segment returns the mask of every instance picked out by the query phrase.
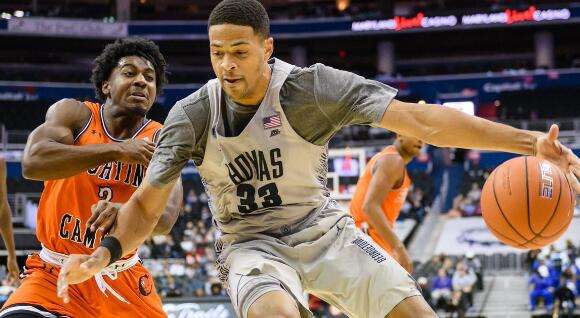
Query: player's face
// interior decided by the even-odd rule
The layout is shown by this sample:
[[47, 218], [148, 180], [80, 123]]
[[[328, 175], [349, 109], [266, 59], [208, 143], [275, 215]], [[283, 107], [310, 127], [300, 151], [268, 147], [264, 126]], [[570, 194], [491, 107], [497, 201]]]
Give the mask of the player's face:
[[265, 39], [253, 31], [252, 27], [229, 24], [214, 25], [209, 28], [210, 56], [213, 70], [220, 82], [222, 87], [228, 96], [240, 104], [251, 105], [258, 103], [267, 89], [269, 76], [269, 68], [267, 62], [273, 52], [273, 38]]
[[113, 71], [112, 71], [108, 81], [103, 84], [103, 92], [108, 95], [114, 104], [125, 107], [138, 114], [144, 116], [153, 104], [156, 98], [156, 74], [152, 63], [144, 58], [136, 56], [122, 57]]
[[406, 153], [416, 156], [420, 153], [421, 149], [423, 146], [423, 142], [420, 140], [414, 137], [407, 136], [403, 136], [399, 135], [398, 138], [399, 142]]

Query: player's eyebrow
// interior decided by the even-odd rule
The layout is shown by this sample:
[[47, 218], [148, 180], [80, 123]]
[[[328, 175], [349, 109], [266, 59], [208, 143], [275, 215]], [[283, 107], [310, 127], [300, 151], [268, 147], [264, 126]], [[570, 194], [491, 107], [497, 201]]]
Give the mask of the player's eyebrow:
[[[229, 46], [238, 46], [246, 44], [250, 44], [251, 43], [246, 40], [238, 40], [234, 42]], [[221, 42], [222, 41], [217, 41], [219, 42], [214, 42], [210, 44], [210, 46], [215, 47], [221, 47], [223, 46]]]
[[[132, 67], [136, 69], [138, 69], [138, 67], [134, 64], [131, 62], [125, 62], [119, 65], [120, 70], [121, 69], [125, 67]], [[147, 68], [145, 71], [146, 72], [155, 72], [155, 71], [148, 63]]]

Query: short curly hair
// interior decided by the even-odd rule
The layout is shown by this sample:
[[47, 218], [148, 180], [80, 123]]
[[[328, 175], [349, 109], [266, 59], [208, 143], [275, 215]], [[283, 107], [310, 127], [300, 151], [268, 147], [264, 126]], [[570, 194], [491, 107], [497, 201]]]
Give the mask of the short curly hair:
[[161, 53], [158, 46], [154, 42], [147, 39], [136, 37], [130, 37], [117, 40], [113, 43], [107, 45], [99, 56], [94, 59], [91, 80], [92, 84], [93, 83], [97, 99], [104, 101], [108, 97], [103, 93], [102, 88], [103, 82], [109, 79], [109, 77], [121, 58], [129, 56], [138, 56], [147, 60], [153, 64], [156, 76], [156, 89], [158, 94], [162, 92], [163, 87], [167, 82], [167, 65], [164, 57]]
[[254, 32], [264, 38], [269, 37], [270, 31], [270, 23], [268, 15], [263, 5], [258, 0], [224, 0], [216, 5], [210, 14], [208, 24], [208, 28], [214, 25], [227, 24], [232, 24], [242, 26], [251, 26]]

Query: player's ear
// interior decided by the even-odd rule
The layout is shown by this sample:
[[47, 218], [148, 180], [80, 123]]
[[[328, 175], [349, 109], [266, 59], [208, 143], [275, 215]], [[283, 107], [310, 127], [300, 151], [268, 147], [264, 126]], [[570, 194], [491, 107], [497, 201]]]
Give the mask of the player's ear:
[[110, 91], [110, 85], [108, 81], [103, 81], [101, 88], [102, 91], [104, 95], [109, 95]]
[[273, 43], [273, 38], [271, 37], [269, 37], [264, 40], [264, 45], [265, 49], [264, 54], [265, 61], [268, 61], [271, 57], [273, 53], [274, 46]]

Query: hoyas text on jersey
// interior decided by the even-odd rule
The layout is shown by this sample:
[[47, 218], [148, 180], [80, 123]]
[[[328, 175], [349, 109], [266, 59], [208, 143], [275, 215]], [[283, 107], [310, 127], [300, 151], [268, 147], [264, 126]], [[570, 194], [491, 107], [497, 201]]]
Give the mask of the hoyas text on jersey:
[[239, 155], [232, 161], [226, 164], [231, 181], [236, 185], [249, 181], [255, 178], [260, 181], [268, 181], [282, 177], [284, 172], [283, 168], [283, 164], [281, 160], [281, 151], [278, 147], [270, 150], [269, 153], [259, 150], [254, 150], [245, 152]]

